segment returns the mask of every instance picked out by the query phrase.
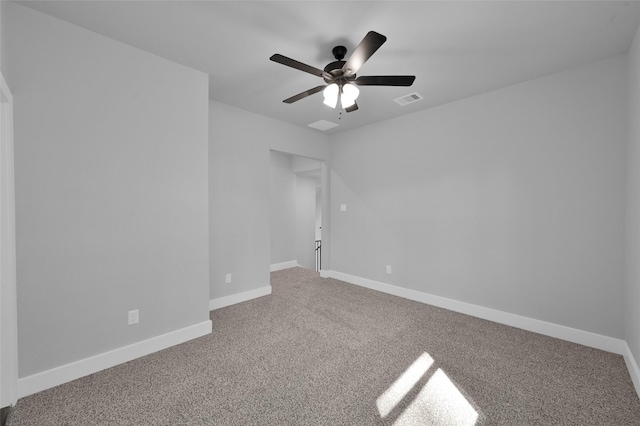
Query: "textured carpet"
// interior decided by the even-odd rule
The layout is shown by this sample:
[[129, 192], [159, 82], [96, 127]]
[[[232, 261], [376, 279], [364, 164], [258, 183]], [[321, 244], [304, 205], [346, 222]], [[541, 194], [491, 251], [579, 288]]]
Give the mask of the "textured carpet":
[[215, 329], [212, 334], [19, 400], [9, 417], [9, 425], [354, 425], [640, 425], [640, 402], [621, 356], [414, 302], [318, 276], [315, 272], [295, 268], [272, 273], [273, 295], [210, 312]]

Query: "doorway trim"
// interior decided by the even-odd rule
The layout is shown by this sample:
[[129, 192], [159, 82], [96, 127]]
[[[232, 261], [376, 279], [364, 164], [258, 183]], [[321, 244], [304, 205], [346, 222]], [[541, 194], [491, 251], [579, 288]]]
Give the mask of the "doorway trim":
[[18, 397], [17, 385], [18, 381], [17, 322], [16, 273], [15, 210], [13, 115], [13, 97], [3, 76], [0, 72], [0, 245], [0, 407], [5, 408], [16, 404]]

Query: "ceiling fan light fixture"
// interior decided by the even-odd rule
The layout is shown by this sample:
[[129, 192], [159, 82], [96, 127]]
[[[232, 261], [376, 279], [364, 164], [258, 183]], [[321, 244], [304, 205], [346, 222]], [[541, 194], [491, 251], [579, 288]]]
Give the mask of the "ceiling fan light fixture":
[[347, 108], [354, 105], [357, 98], [359, 94], [359, 90], [356, 86], [347, 83], [342, 87], [341, 100], [341, 104], [343, 108]]
[[322, 78], [327, 85], [321, 85], [305, 91], [284, 100], [284, 103], [291, 104], [321, 91], [324, 93], [324, 104], [335, 109], [339, 99], [343, 109], [348, 113], [358, 110], [357, 100], [359, 93], [358, 86], [412, 86], [416, 76], [408, 75], [396, 75], [360, 76], [356, 78], [356, 74], [362, 66], [387, 40], [385, 36], [374, 31], [369, 31], [347, 60], [343, 60], [348, 50], [343, 46], [336, 46], [332, 51], [336, 61], [330, 63], [322, 70], [279, 54], [272, 55], [269, 60]]
[[339, 94], [339, 88], [337, 84], [333, 83], [326, 87], [323, 91], [324, 99], [324, 104], [333, 108], [336, 108]]

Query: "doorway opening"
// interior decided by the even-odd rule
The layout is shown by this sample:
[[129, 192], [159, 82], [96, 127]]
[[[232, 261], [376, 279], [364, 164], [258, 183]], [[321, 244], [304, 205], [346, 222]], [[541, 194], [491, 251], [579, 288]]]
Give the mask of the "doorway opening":
[[298, 266], [308, 269], [319, 271], [322, 266], [322, 224], [324, 168], [323, 161], [307, 157], [271, 150], [270, 165], [270, 262], [272, 271]]

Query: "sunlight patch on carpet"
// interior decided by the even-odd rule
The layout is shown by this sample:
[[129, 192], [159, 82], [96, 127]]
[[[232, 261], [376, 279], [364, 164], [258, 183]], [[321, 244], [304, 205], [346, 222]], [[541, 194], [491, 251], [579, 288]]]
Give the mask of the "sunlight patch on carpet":
[[445, 373], [438, 368], [416, 397], [397, 419], [393, 426], [422, 424], [437, 425], [474, 426], [479, 415]]
[[[443, 425], [474, 426], [478, 418], [478, 413], [443, 370], [438, 368], [428, 379], [417, 394], [403, 411], [399, 413], [393, 425], [396, 426], [426, 424], [437, 426]], [[417, 390], [416, 386], [421, 379], [426, 379], [426, 374], [434, 363], [433, 358], [426, 352], [416, 359], [384, 393], [377, 398], [376, 403], [381, 418], [386, 418], [403, 400], [407, 399], [410, 392], [414, 390], [413, 395]]]
[[434, 360], [430, 355], [425, 352], [408, 368], [402, 374], [377, 400], [376, 404], [381, 417], [385, 418], [398, 404], [424, 375], [432, 365]]

